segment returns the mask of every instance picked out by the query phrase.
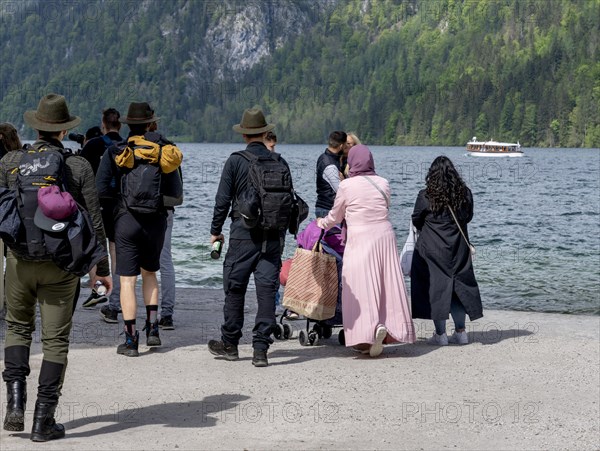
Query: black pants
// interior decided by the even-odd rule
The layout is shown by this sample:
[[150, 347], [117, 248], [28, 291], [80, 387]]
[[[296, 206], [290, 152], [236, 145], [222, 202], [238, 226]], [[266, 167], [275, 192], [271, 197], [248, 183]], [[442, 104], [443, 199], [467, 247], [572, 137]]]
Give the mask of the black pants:
[[278, 287], [279, 272], [281, 264], [281, 243], [279, 239], [266, 241], [266, 252], [261, 252], [264, 243], [250, 240], [230, 239], [227, 253], [225, 257], [223, 279], [225, 295], [224, 316], [224, 322], [221, 328], [222, 340], [226, 343], [237, 345], [242, 335], [242, 330], [244, 322], [244, 308], [245, 296], [250, 276], [254, 274], [258, 307], [253, 334], [253, 347], [258, 350], [267, 350], [273, 341], [270, 336], [275, 325], [275, 298]]

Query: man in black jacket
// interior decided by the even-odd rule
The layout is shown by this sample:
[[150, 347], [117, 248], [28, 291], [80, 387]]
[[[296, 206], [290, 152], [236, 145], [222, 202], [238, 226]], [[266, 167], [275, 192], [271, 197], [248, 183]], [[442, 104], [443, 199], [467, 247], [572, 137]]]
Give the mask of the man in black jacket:
[[[138, 356], [139, 333], [136, 326], [137, 307], [135, 287], [140, 273], [143, 281], [143, 296], [146, 309], [146, 319], [145, 326], [147, 346], [160, 346], [158, 319], [158, 283], [156, 273], [160, 268], [160, 257], [167, 225], [167, 211], [160, 198], [165, 187], [163, 175], [176, 171], [182, 160], [182, 153], [175, 145], [158, 133], [149, 131], [151, 124], [159, 119], [147, 102], [133, 102], [129, 105], [127, 117], [120, 122], [128, 125], [130, 130], [127, 142], [111, 146], [103, 157], [97, 176], [98, 193], [102, 196], [111, 192], [112, 179], [116, 180], [115, 187], [120, 187], [118, 205], [115, 216], [116, 274], [120, 275], [121, 289], [120, 301], [125, 328], [125, 343], [118, 346], [117, 353], [129, 357]], [[156, 174], [157, 170], [152, 170], [152, 162], [161, 174], [161, 183], [155, 184], [141, 177], [144, 174]], [[150, 201], [155, 201], [145, 209], [135, 201]], [[137, 189], [141, 189], [137, 197], [129, 194]]]
[[[119, 111], [114, 108], [107, 108], [102, 112], [101, 127], [102, 135], [91, 139], [85, 143], [80, 153], [81, 156], [89, 161], [95, 175], [97, 174], [101, 159], [107, 149], [114, 143], [120, 143], [123, 139], [119, 133], [121, 127]], [[100, 203], [102, 211], [102, 218], [104, 227], [109, 244], [109, 253], [111, 260], [111, 267], [114, 268], [116, 263], [116, 255], [114, 239], [114, 221], [118, 197], [115, 191], [115, 195], [106, 195], [100, 196]], [[113, 289], [109, 298], [109, 305], [102, 307], [101, 314], [107, 323], [118, 323], [117, 315], [120, 310], [120, 282], [117, 276], [113, 281]], [[82, 304], [85, 309], [107, 301], [107, 295], [99, 295], [93, 287], [89, 296]], [[91, 273], [91, 278], [95, 275]]]
[[329, 135], [328, 146], [324, 153], [319, 156], [316, 167], [316, 186], [317, 198], [315, 208], [315, 213], [317, 218], [326, 216], [333, 206], [336, 194], [341, 178], [341, 169], [340, 156], [347, 146], [347, 134], [342, 131], [334, 131]]
[[107, 148], [111, 146], [115, 142], [121, 142], [122, 138], [119, 133], [121, 127], [120, 118], [120, 113], [114, 108], [108, 108], [103, 111], [101, 122], [102, 126], [101, 130], [102, 134], [86, 141], [79, 155], [88, 160], [95, 174], [97, 173], [101, 158]]
[[[277, 290], [282, 248], [281, 232], [277, 230], [266, 231], [258, 227], [248, 228], [248, 223], [240, 217], [237, 198], [246, 188], [248, 181], [249, 162], [239, 154], [232, 154], [225, 163], [215, 200], [214, 212], [211, 227], [211, 245], [217, 241], [224, 241], [222, 228], [230, 210], [232, 219], [228, 249], [224, 262], [223, 281], [225, 294], [224, 321], [221, 328], [221, 340], [210, 340], [208, 344], [209, 351], [214, 355], [222, 356], [231, 361], [239, 359], [238, 344], [241, 337], [244, 320], [244, 302], [250, 275], [254, 274], [258, 309], [253, 330], [253, 365], [257, 367], [268, 366], [267, 353], [269, 346], [273, 341], [270, 336], [275, 323], [275, 296]], [[274, 128], [274, 124], [267, 124], [263, 112], [259, 109], [249, 109], [244, 112], [241, 123], [234, 126], [232, 130], [242, 134], [247, 146], [245, 150], [259, 156], [269, 156], [270, 152], [264, 144], [265, 134]]]

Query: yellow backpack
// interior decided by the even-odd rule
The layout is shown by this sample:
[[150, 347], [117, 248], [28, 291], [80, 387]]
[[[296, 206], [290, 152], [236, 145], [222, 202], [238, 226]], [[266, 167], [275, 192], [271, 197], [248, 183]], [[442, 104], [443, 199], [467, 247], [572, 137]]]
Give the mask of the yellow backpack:
[[124, 174], [121, 178], [121, 198], [126, 208], [132, 212], [145, 214], [156, 213], [165, 207], [163, 196], [162, 184], [163, 174], [169, 174], [177, 170], [182, 160], [182, 152], [174, 145], [169, 143], [163, 145], [146, 139], [142, 136], [135, 136], [129, 138], [124, 148], [115, 158], [115, 163], [121, 168], [125, 169]]

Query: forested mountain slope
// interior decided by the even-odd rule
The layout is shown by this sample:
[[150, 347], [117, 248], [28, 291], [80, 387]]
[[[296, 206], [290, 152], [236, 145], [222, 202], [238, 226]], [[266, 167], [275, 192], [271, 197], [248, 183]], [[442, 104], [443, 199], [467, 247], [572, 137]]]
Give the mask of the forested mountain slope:
[[113, 106], [125, 111], [130, 100], [149, 100], [163, 119], [160, 127], [174, 137], [197, 141], [227, 141], [235, 139], [230, 125], [239, 121], [243, 108], [260, 104], [277, 127], [282, 142], [323, 142], [332, 129], [354, 130], [369, 144], [462, 145], [475, 134], [481, 139], [516, 140], [527, 146], [600, 147], [600, 0], [308, 0], [220, 1], [184, 0], [24, 1], [0, 0], [0, 120], [13, 122], [27, 138], [33, 135], [22, 123], [23, 110], [35, 108], [40, 96], [51, 91], [66, 94], [73, 112], [83, 117], [82, 131], [98, 122], [102, 107]]

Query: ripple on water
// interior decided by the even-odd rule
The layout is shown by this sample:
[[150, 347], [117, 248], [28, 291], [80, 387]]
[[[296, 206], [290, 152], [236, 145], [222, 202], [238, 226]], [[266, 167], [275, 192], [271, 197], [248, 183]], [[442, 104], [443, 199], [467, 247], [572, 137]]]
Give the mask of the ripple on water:
[[[597, 149], [525, 149], [526, 154], [520, 163], [503, 158], [493, 162], [477, 161], [464, 156], [464, 148], [390, 147], [371, 146], [378, 174], [390, 180], [393, 199], [390, 215], [400, 249], [404, 242], [417, 193], [423, 188], [427, 171], [434, 158], [443, 153], [457, 165], [473, 193], [475, 215], [469, 226], [469, 233], [478, 250], [474, 266], [485, 308], [588, 314], [599, 315], [600, 259], [600, 234], [599, 213], [592, 209], [598, 205], [600, 182], [598, 175], [600, 169]], [[240, 143], [230, 144], [186, 144], [182, 146], [184, 154], [185, 204], [176, 210], [173, 238], [173, 254], [176, 262], [177, 284], [183, 286], [222, 289], [223, 257], [215, 261], [209, 258], [210, 225], [220, 170], [229, 154], [240, 147]], [[315, 192], [314, 165], [324, 146], [288, 146], [281, 144], [278, 148], [290, 165], [294, 179], [294, 186], [311, 207], [310, 218], [314, 215]], [[292, 256], [295, 247], [293, 237], [286, 237], [285, 257]], [[227, 223], [223, 230], [227, 237], [229, 227]]]

